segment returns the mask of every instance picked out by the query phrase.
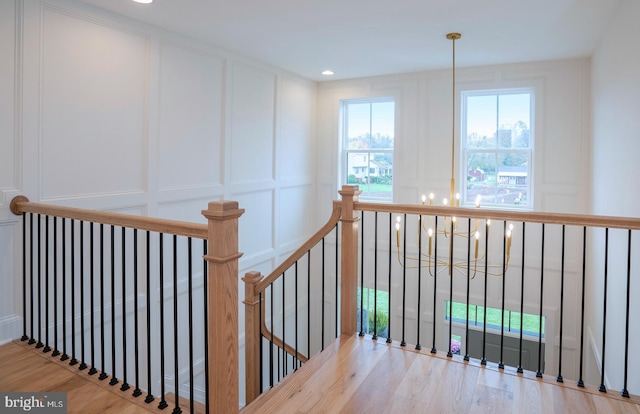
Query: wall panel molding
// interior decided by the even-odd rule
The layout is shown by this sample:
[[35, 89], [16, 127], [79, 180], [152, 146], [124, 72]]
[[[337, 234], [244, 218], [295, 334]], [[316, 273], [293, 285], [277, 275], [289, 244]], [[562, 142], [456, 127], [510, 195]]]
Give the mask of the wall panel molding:
[[156, 144], [159, 164], [157, 186], [160, 191], [216, 185], [223, 186], [224, 150], [224, 104], [223, 100], [225, 59], [217, 54], [164, 40], [159, 45], [159, 70], [160, 74], [159, 87], [159, 124], [158, 139]]
[[[40, 38], [39, 140], [40, 200], [53, 200], [70, 195], [81, 196], [120, 193], [146, 192], [147, 157], [145, 149], [146, 116], [148, 112], [147, 85], [149, 62], [148, 37], [143, 33], [90, 16], [43, 3], [41, 7]], [[69, 176], [65, 181], [51, 179], [54, 172]]]
[[[18, 191], [21, 186], [21, 165], [19, 161], [21, 157], [22, 97], [22, 68], [23, 10], [21, 0], [3, 2], [0, 6], [0, 19], [3, 23], [0, 32], [2, 36], [0, 43], [0, 56], [2, 60], [0, 64], [0, 88], [1, 96], [0, 106], [7, 109], [0, 114], [0, 208], [8, 202], [6, 192]], [[13, 108], [9, 110], [12, 104]]]

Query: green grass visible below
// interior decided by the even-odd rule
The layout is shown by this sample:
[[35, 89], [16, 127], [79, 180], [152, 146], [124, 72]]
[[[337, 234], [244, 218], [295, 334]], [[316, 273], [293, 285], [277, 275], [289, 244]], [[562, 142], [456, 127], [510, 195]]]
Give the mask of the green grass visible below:
[[376, 312], [380, 312], [388, 316], [389, 298], [389, 292], [381, 290], [377, 290], [377, 294], [374, 289], [367, 288], [363, 288], [358, 290], [357, 301], [357, 306], [360, 307], [361, 301], [361, 292], [364, 291], [364, 297], [362, 297], [362, 307], [372, 313], [374, 312], [374, 303], [378, 305], [375, 308]]
[[[540, 315], [525, 314], [522, 320], [522, 331], [531, 334], [538, 334], [541, 330]], [[519, 312], [504, 310], [504, 327], [508, 330], [510, 326], [511, 331], [520, 331], [521, 315]], [[468, 317], [470, 324], [476, 324], [481, 326], [484, 322], [484, 307], [470, 304]], [[492, 308], [488, 307], [486, 311], [486, 324], [501, 327], [502, 313], [502, 309]], [[453, 302], [451, 307], [451, 311], [454, 320], [467, 321], [467, 307], [465, 303]], [[449, 305], [447, 300], [446, 312], [446, 316], [449, 317]], [[544, 335], [544, 316], [542, 319], [542, 331]]]
[[[359, 288], [357, 298], [357, 306], [367, 310], [370, 314], [373, 319], [374, 307], [375, 302], [375, 311], [379, 316], [384, 314], [388, 319], [389, 311], [389, 292], [382, 290], [376, 290], [369, 288]], [[542, 323], [539, 315], [534, 315], [525, 313], [522, 322], [522, 328], [523, 332], [530, 335], [540, 334], [542, 325], [542, 332], [544, 337], [544, 317], [542, 317]], [[520, 331], [521, 313], [512, 311], [504, 310], [504, 324], [505, 330]], [[486, 325], [492, 327], [501, 328], [502, 310], [500, 309], [488, 307], [486, 310]], [[468, 318], [470, 324], [482, 326], [484, 322], [484, 307], [475, 305], [470, 305]], [[453, 302], [451, 311], [454, 320], [461, 321], [467, 321], [467, 308], [465, 303], [457, 302]], [[446, 303], [446, 319], [450, 317], [448, 301]], [[364, 296], [360, 295], [364, 291]]]

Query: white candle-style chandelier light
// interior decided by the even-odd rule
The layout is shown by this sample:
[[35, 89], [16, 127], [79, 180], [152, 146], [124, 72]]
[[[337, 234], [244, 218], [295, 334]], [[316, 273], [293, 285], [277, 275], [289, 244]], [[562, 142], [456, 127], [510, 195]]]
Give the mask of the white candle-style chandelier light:
[[[421, 215], [418, 218], [418, 255], [414, 257], [407, 255], [404, 251], [401, 241], [401, 226], [402, 218], [398, 215], [396, 225], [396, 247], [398, 261], [403, 268], [428, 268], [431, 277], [447, 269], [449, 276], [456, 272], [470, 278], [474, 278], [477, 273], [496, 276], [503, 276], [507, 270], [510, 258], [510, 252], [513, 226], [505, 223], [504, 236], [503, 264], [488, 264], [486, 260], [486, 251], [479, 253], [479, 247], [481, 235], [480, 220], [476, 218], [473, 227], [469, 218], [468, 229], [459, 229], [459, 221], [456, 216], [443, 217], [442, 223], [438, 223], [438, 218]], [[443, 206], [460, 207], [460, 194], [455, 191], [455, 107], [455, 41], [461, 38], [461, 33], [449, 33], [445, 37], [452, 41], [452, 128], [451, 151], [451, 174], [449, 198], [443, 198]], [[469, 256], [463, 260], [456, 260], [453, 256], [454, 238], [466, 241], [469, 247]], [[437, 238], [441, 234], [448, 242], [448, 251], [444, 259], [438, 258], [437, 247]], [[434, 205], [435, 193], [430, 193], [428, 200], [426, 195], [422, 195], [422, 205]], [[490, 220], [486, 219], [484, 228], [485, 250], [489, 239]], [[428, 238], [428, 248], [423, 252], [422, 243], [424, 233]], [[475, 207], [480, 209], [481, 197], [475, 199]], [[470, 244], [474, 239], [474, 252], [472, 258]], [[404, 245], [406, 249], [406, 222], [404, 226], [405, 236]]]

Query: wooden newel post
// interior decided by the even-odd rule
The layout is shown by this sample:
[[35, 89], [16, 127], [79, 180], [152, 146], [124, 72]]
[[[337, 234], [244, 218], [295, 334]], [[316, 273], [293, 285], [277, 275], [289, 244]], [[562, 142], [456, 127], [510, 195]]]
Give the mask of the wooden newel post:
[[260, 295], [256, 293], [257, 284], [264, 278], [259, 272], [247, 272], [242, 280], [245, 282], [245, 298], [243, 302], [245, 306], [245, 370], [246, 392], [246, 403], [247, 405], [260, 395], [260, 381], [261, 369], [260, 365], [261, 323], [261, 308]]
[[358, 197], [361, 192], [358, 186], [354, 186], [344, 185], [339, 193], [342, 198], [342, 227], [341, 242], [342, 246], [341, 255], [341, 314], [340, 316], [341, 334], [353, 335], [357, 330], [357, 282], [358, 260], [358, 247], [359, 217], [354, 214], [354, 201], [358, 201]]
[[220, 414], [235, 413], [239, 412], [239, 368], [238, 343], [238, 260], [242, 255], [238, 250], [238, 219], [244, 212], [235, 201], [209, 202], [207, 210], [201, 212], [208, 220], [208, 251], [204, 258], [208, 263], [208, 359], [210, 376], [208, 389], [210, 401], [211, 412]]

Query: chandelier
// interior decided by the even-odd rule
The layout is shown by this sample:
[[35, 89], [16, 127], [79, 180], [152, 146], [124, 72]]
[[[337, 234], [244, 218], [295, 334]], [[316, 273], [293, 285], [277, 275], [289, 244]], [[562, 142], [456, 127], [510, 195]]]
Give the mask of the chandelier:
[[[496, 276], [503, 276], [508, 268], [510, 253], [513, 225], [504, 223], [504, 255], [502, 264], [488, 264], [486, 258], [486, 251], [479, 253], [481, 233], [480, 219], [475, 219], [474, 225], [469, 218], [466, 230], [456, 216], [444, 216], [441, 223], [438, 222], [438, 217], [419, 215], [418, 220], [418, 255], [412, 256], [406, 254], [406, 220], [403, 229], [405, 235], [404, 242], [404, 249], [401, 240], [401, 229], [402, 217], [398, 216], [396, 224], [396, 247], [398, 261], [403, 268], [428, 268], [430, 275], [433, 276], [447, 269], [449, 277], [456, 272], [470, 278], [474, 278], [477, 273]], [[452, 207], [460, 207], [460, 193], [455, 192], [455, 102], [455, 41], [461, 38], [461, 33], [449, 33], [445, 37], [452, 41], [452, 127], [451, 150], [451, 174], [449, 198], [443, 198], [442, 205]], [[453, 254], [454, 242], [456, 238], [467, 242], [469, 250], [468, 258], [464, 260], [456, 260]], [[448, 247], [445, 255], [438, 254], [438, 236], [444, 237], [447, 241]], [[486, 219], [484, 227], [484, 244], [485, 250], [489, 239], [490, 220]], [[431, 192], [427, 200], [427, 195], [422, 195], [422, 205], [428, 205], [433, 206], [435, 194]], [[428, 239], [428, 248], [423, 252], [422, 242], [424, 233]], [[479, 194], [475, 201], [475, 207], [480, 209], [481, 197]], [[471, 258], [471, 243], [474, 239], [474, 254]], [[484, 266], [478, 267], [478, 263], [484, 263]]]

